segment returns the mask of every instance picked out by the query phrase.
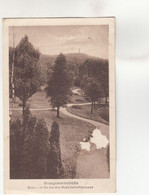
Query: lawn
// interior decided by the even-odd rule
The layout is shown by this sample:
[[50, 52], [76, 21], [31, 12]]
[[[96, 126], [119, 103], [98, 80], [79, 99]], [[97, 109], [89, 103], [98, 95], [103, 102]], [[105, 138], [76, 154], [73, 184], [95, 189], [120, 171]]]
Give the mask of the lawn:
[[95, 109], [93, 109], [93, 113], [91, 115], [90, 110], [91, 108], [90, 107], [92, 106], [88, 105], [79, 106], [80, 108], [81, 109], [77, 108], [79, 109], [72, 107], [67, 108], [67, 111], [78, 116], [84, 117], [85, 118], [94, 120], [105, 124], [109, 124], [109, 109], [108, 107], [104, 108], [100, 111], [97, 111], [104, 105], [100, 104], [102, 105], [96, 105]]
[[[51, 129], [51, 125], [54, 120], [58, 122], [60, 129], [60, 138], [61, 156], [65, 172], [65, 178], [75, 178], [76, 169], [77, 155], [77, 149], [79, 145], [79, 142], [83, 140], [83, 138], [88, 137], [92, 131], [95, 127], [92, 125], [83, 121], [81, 121], [77, 119], [66, 116], [61, 113], [60, 114], [61, 118], [58, 119], [54, 116], [56, 116], [56, 111], [31, 111], [33, 115], [34, 115], [39, 119], [43, 119], [46, 121], [47, 129], [48, 127], [50, 133]], [[12, 118], [17, 116], [21, 116], [21, 111], [13, 111]]]
[[[46, 99], [46, 95], [45, 91], [38, 91], [28, 99], [27, 104], [28, 106], [29, 104], [29, 107], [34, 109], [34, 108], [38, 109], [38, 108], [40, 109], [41, 108], [45, 109], [43, 108], [51, 108], [50, 102], [49, 102], [47, 97]], [[14, 108], [22, 108], [21, 104], [21, 100], [20, 102], [19, 98], [16, 97], [16, 102], [15, 100]], [[10, 101], [10, 108], [11, 106], [11, 99]]]
[[[49, 100], [46, 96], [46, 95], [45, 91], [38, 91], [28, 99], [27, 104], [28, 104], [30, 108], [34, 109], [34, 108], [38, 109], [43, 108], [41, 109], [47, 108], [51, 108], [51, 106]], [[70, 101], [67, 103], [75, 103], [73, 104], [85, 103], [87, 102], [81, 94], [81, 96], [76, 94], [73, 94], [73, 92], [71, 98], [70, 96]], [[15, 100], [14, 108], [22, 108], [21, 103], [21, 101], [16, 96], [16, 102]], [[78, 91], [82, 94], [83, 92], [80, 90]], [[10, 107], [12, 107], [11, 103], [11, 99], [10, 102]], [[75, 89], [75, 87], [71, 88], [74, 89]]]

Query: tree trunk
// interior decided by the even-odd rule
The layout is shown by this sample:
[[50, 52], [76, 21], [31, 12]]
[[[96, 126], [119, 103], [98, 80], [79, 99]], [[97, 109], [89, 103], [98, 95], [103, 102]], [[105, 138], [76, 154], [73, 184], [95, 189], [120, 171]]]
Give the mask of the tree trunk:
[[59, 118], [59, 107], [57, 107], [57, 118]]
[[92, 114], [93, 112], [93, 101], [91, 105], [91, 109], [90, 113]]

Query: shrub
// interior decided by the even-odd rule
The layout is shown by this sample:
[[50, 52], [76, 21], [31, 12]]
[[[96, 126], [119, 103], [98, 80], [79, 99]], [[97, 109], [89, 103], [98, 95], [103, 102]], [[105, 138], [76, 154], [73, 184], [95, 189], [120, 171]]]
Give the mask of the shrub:
[[19, 176], [20, 169], [20, 165], [21, 153], [24, 142], [24, 133], [23, 135], [21, 120], [19, 119], [14, 120], [16, 121], [10, 121], [10, 177], [11, 179], [18, 178]]
[[59, 179], [57, 178], [62, 178], [64, 173], [63, 166], [61, 160], [61, 153], [59, 139], [60, 138], [59, 125], [54, 121], [51, 128], [50, 139], [49, 137], [50, 145], [50, 150], [48, 164], [48, 178], [54, 178]]
[[39, 120], [34, 116], [32, 116], [28, 108], [25, 111], [25, 116], [24, 120], [25, 126], [24, 126], [22, 121], [19, 119], [10, 122], [10, 178], [13, 179], [21, 178], [24, 179], [38, 179], [47, 178], [47, 165], [49, 154], [50, 149], [49, 138], [49, 133], [45, 123], [43, 120]]
[[23, 174], [23, 178], [31, 178], [38, 179], [47, 178], [47, 169], [48, 155], [50, 148], [49, 142], [48, 138], [49, 138], [48, 130], [44, 121], [42, 120], [38, 120], [34, 117], [35, 118], [32, 117], [29, 122], [29, 124], [33, 126], [33, 130], [28, 132], [28, 136], [26, 137], [22, 153], [21, 169]]

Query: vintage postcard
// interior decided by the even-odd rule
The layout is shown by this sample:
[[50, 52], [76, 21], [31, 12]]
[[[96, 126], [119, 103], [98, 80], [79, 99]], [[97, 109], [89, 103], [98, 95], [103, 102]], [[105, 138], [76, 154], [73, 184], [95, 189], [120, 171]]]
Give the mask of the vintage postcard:
[[3, 68], [4, 90], [4, 175], [4, 185], [5, 193], [92, 193], [115, 192], [115, 63], [114, 59], [115, 25], [115, 18], [43, 18], [41, 19], [3, 19]]

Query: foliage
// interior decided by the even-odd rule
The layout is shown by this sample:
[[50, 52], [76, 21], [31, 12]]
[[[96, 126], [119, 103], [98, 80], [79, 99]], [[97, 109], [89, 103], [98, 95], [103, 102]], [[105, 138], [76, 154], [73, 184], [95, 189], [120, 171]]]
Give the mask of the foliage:
[[27, 179], [33, 178], [38, 179], [47, 178], [47, 169], [48, 155], [50, 148], [48, 138], [48, 130], [43, 120], [38, 120], [37, 122], [35, 118], [31, 118], [29, 122], [29, 124], [31, 124], [33, 125], [33, 129], [29, 129], [31, 130], [28, 134], [28, 136], [26, 136], [24, 145], [22, 153], [21, 168], [23, 178], [29, 178]]
[[98, 78], [99, 74], [102, 72], [108, 71], [108, 60], [100, 59], [94, 59], [90, 58], [86, 60], [79, 68], [79, 73], [80, 77], [82, 76], [86, 76], [91, 77]]
[[70, 88], [72, 84], [72, 80], [70, 75], [68, 73], [66, 67], [66, 60], [64, 55], [62, 54], [60, 54], [57, 58], [54, 65], [53, 70], [51, 73], [49, 77], [48, 85], [46, 89], [47, 93], [47, 96], [50, 97], [50, 100], [53, 107], [57, 107], [57, 117], [59, 117], [59, 107], [66, 104], [68, 101], [71, 94], [71, 92]]
[[93, 105], [95, 105], [95, 102], [99, 100], [101, 97], [102, 99], [102, 95], [103, 95], [101, 86], [95, 79], [91, 78], [84, 77], [84, 79], [82, 81], [81, 85], [84, 92], [84, 96], [86, 100], [92, 102], [91, 105], [91, 114], [93, 110]]
[[61, 178], [63, 177], [64, 169], [63, 171], [63, 166], [61, 160], [61, 153], [59, 139], [60, 138], [59, 125], [54, 121], [51, 128], [50, 139], [49, 138], [50, 144], [50, 151], [48, 165], [48, 178]]
[[49, 154], [50, 149], [49, 140], [49, 135], [48, 130], [44, 121], [42, 120], [37, 120], [37, 118], [31, 115], [29, 109], [25, 109], [25, 121], [24, 121], [26, 124], [25, 128], [25, 132], [24, 130], [22, 122], [19, 118], [15, 121], [11, 121], [10, 126], [10, 174], [11, 178], [16, 179], [16, 178], [29, 179], [36, 179], [47, 178], [47, 165]]
[[[15, 63], [14, 72], [14, 78], [15, 94], [23, 103], [23, 111], [24, 109], [27, 101], [29, 97], [31, 97], [38, 89], [41, 84], [40, 76], [38, 68], [37, 63], [39, 59], [40, 54], [38, 50], [37, 51], [29, 41], [27, 36], [25, 36], [16, 47], [15, 50], [15, 54], [14, 65]], [[10, 56], [9, 54], [10, 62], [10, 64], [12, 60], [11, 57], [12, 53], [10, 49]]]
[[102, 70], [97, 78], [102, 87], [103, 95], [106, 99], [105, 100], [105, 104], [107, 104], [107, 99], [109, 95], [109, 73], [108, 68], [106, 65], [103, 70]]
[[24, 141], [24, 136], [23, 134], [21, 120], [19, 119], [14, 120], [16, 121], [10, 121], [10, 177], [11, 179], [18, 178], [20, 171], [20, 165], [21, 153]]
[[96, 83], [97, 81], [100, 85], [102, 92], [103, 95], [106, 99], [105, 103], [107, 103], [107, 99], [109, 95], [109, 64], [108, 60], [98, 59], [87, 59], [79, 68], [79, 74], [75, 81], [75, 85], [77, 85], [78, 86], [82, 84], [84, 76], [85, 77], [90, 77], [96, 79]]

